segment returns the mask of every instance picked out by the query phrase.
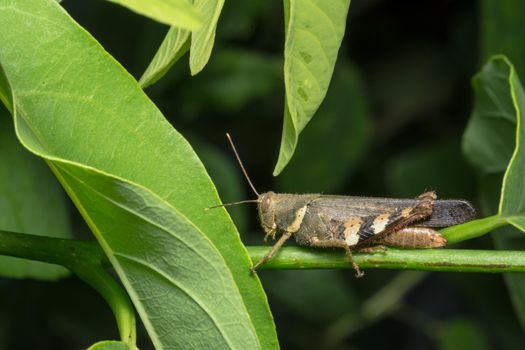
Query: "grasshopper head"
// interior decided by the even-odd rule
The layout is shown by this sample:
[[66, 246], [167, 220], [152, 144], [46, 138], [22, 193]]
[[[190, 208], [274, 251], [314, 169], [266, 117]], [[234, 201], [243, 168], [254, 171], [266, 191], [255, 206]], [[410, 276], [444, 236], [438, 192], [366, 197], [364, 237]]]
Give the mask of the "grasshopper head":
[[276, 204], [278, 201], [278, 195], [271, 191], [262, 194], [259, 196], [258, 205], [259, 218], [262, 226], [266, 234], [266, 237], [270, 236], [274, 238], [278, 227], [276, 221]]

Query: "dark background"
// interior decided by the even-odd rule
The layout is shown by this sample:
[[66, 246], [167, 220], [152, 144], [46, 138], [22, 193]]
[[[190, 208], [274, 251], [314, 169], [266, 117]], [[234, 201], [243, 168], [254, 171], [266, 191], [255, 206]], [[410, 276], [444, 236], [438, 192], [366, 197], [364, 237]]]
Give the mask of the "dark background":
[[[277, 157], [281, 134], [284, 94], [282, 74], [284, 37], [283, 6], [281, 1], [227, 0], [219, 22], [216, 43], [208, 66], [196, 77], [190, 77], [186, 54], [172, 69], [167, 76], [145, 91], [178, 131], [188, 139], [204, 162], [225, 202], [254, 198], [239, 170], [224, 137], [225, 131], [232, 134], [248, 171], [259, 191], [316, 192], [355, 195], [414, 197], [427, 190], [436, 190], [441, 198], [466, 198], [476, 203], [476, 176], [461, 155], [461, 137], [472, 107], [471, 78], [480, 67], [480, 9], [477, 1], [408, 1], [354, 0], [351, 5], [346, 33], [327, 98], [300, 138], [297, 153], [280, 177], [271, 176]], [[522, 349], [525, 341], [500, 275], [408, 272], [369, 270], [365, 278], [356, 280], [350, 271], [260, 271], [276, 323], [282, 349], [467, 349]], [[81, 349], [99, 340], [119, 338], [110, 309], [98, 294], [74, 276], [56, 283], [0, 279], [0, 349]], [[62, 5], [84, 27], [138, 80], [151, 59], [167, 28], [108, 2], [65, 0]], [[231, 209], [245, 244], [261, 245], [263, 235], [256, 218], [255, 208], [248, 205]], [[92, 237], [72, 206], [71, 211], [79, 237]], [[492, 249], [490, 237], [483, 237], [461, 246]], [[143, 350], [151, 347], [143, 330], [138, 343]]]

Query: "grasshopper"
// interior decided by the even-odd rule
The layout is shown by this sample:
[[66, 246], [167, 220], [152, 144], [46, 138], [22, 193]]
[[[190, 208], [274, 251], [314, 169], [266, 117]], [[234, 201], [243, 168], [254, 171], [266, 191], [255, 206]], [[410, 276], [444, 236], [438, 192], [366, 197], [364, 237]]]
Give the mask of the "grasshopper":
[[279, 234], [281, 235], [265, 256], [251, 268], [252, 272], [271, 259], [284, 243], [293, 236], [299, 245], [322, 248], [337, 248], [344, 249], [349, 260], [356, 272], [357, 278], [364, 275], [352, 258], [352, 251], [363, 252], [385, 251], [387, 246], [402, 248], [433, 248], [442, 247], [447, 244], [447, 240], [432, 228], [452, 226], [475, 218], [475, 208], [466, 200], [438, 200], [435, 191], [426, 192], [413, 199], [402, 199], [312, 194], [288, 194], [269, 192], [259, 194], [250, 179], [241, 161], [230, 135], [226, 134], [242, 171], [257, 199], [218, 205], [225, 206], [243, 203], [257, 203], [260, 223], [265, 233], [265, 243], [268, 237], [274, 239]]

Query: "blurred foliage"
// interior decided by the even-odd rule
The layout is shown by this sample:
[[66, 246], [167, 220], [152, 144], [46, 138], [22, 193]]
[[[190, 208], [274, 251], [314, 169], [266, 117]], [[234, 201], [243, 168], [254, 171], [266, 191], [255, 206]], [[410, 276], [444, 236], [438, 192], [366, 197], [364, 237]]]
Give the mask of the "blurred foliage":
[[[0, 228], [9, 231], [65, 238], [71, 238], [71, 228], [68, 208], [66, 198], [60, 186], [44, 162], [26, 150], [18, 141], [13, 131], [14, 127], [11, 116], [4, 107], [0, 105], [0, 214]], [[33, 278], [45, 280], [55, 280], [69, 275], [69, 271], [61, 266], [11, 257], [0, 256], [0, 275], [5, 277], [18, 278]]]
[[439, 349], [444, 350], [458, 350], [470, 348], [480, 350], [491, 349], [487, 343], [482, 329], [480, 329], [476, 322], [469, 319], [464, 319], [460, 318], [451, 320], [442, 328], [439, 337]]
[[[199, 75], [190, 78], [186, 55], [156, 84], [146, 90], [174, 126], [188, 138], [202, 159], [225, 201], [253, 198], [224, 138], [224, 132], [231, 132], [248, 171], [259, 191], [274, 189], [286, 192], [318, 191], [327, 193], [413, 197], [426, 190], [435, 189], [441, 197], [460, 197], [476, 201], [477, 182], [459, 151], [460, 138], [472, 107], [470, 79], [487, 56], [498, 52], [507, 54], [524, 77], [525, 44], [521, 42], [523, 5], [520, 0], [440, 1], [425, 2], [353, 1], [334, 77], [318, 113], [304, 131], [292, 162], [279, 178], [270, 176], [278, 153], [284, 104], [283, 67], [284, 26], [282, 2], [230, 0], [226, 2], [218, 24], [216, 42], [209, 63]], [[520, 349], [525, 340], [500, 276], [447, 274], [429, 274], [412, 282], [393, 271], [370, 271], [364, 279], [356, 280], [348, 271], [263, 271], [261, 275], [268, 294], [283, 349], [329, 348], [338, 349], [358, 348], [449, 349], [463, 348]], [[61, 349], [84, 348], [100, 339], [116, 338], [113, 317], [101, 298], [74, 277], [57, 283], [0, 281], [0, 349]], [[67, 0], [61, 4], [113, 55], [138, 79], [142, 74], [163, 38], [167, 28], [106, 2], [87, 2]], [[254, 208], [248, 206], [235, 208], [234, 218], [246, 241], [263, 243]], [[394, 305], [373, 322], [362, 323], [367, 305], [378, 305], [372, 297], [385, 290], [389, 291], [387, 301]], [[356, 328], [335, 341], [325, 337], [340, 324], [346, 325], [355, 322]], [[482, 177], [483, 185], [499, 187], [501, 179], [497, 174]], [[471, 247], [491, 248], [491, 241], [483, 239], [465, 243]], [[153, 348], [142, 334], [141, 350]], [[498, 197], [485, 196], [485, 202], [495, 206]], [[78, 217], [73, 217], [76, 231], [84, 229]]]

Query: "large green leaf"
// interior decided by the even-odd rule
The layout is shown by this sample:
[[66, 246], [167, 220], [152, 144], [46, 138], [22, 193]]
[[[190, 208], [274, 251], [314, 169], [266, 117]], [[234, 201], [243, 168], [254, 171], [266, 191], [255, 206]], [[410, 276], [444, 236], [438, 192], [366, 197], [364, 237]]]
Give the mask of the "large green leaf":
[[274, 175], [278, 175], [291, 159], [297, 145], [299, 135], [318, 109], [325, 95], [328, 88], [341, 42], [344, 34], [346, 21], [350, 0], [285, 0], [285, 24], [286, 28], [284, 72], [286, 95], [283, 130], [278, 161], [274, 170]]
[[[502, 182], [498, 215], [519, 230], [525, 233], [525, 154], [524, 150], [525, 134], [525, 124], [523, 120], [525, 108], [525, 93], [514, 68], [507, 58], [499, 55], [490, 60], [474, 78], [474, 86], [476, 93], [476, 100], [474, 110], [463, 139], [464, 152], [469, 160], [483, 172], [495, 172], [500, 171], [503, 164], [509, 162]], [[515, 274], [505, 276], [515, 307], [523, 327], [525, 325], [525, 276]], [[522, 234], [518, 235], [516, 231], [509, 228], [505, 228], [497, 231], [494, 237], [497, 247], [501, 249], [516, 249], [520, 246], [524, 246]], [[485, 207], [489, 210], [496, 205], [492, 203], [497, 196], [497, 191], [485, 181], [482, 196], [486, 201]], [[514, 149], [511, 156], [508, 149]]]
[[[17, 232], [31, 233], [66, 238], [71, 236], [71, 230], [66, 202], [62, 190], [42, 160], [37, 158], [22, 147], [16, 137], [10, 116], [4, 108], [0, 106], [0, 229]], [[60, 266], [10, 257], [1, 257], [0, 258], [0, 276], [21, 278], [56, 279], [68, 275], [68, 270]]]
[[107, 0], [126, 7], [133, 11], [151, 18], [155, 20], [175, 27], [193, 30], [199, 28], [202, 24], [201, 19], [194, 7], [186, 0]]
[[217, 347], [252, 348], [277, 348], [275, 331], [264, 293], [257, 277], [249, 273], [250, 260], [226, 211], [221, 209], [209, 211], [203, 209], [219, 202], [217, 193], [203, 166], [187, 142], [174, 130], [127, 72], [115, 61], [53, 1], [0, 0], [0, 59], [13, 93], [15, 120], [18, 136], [27, 148], [46, 159], [92, 229], [131, 297], [155, 345], [160, 348], [191, 347], [197, 344], [213, 344]]

